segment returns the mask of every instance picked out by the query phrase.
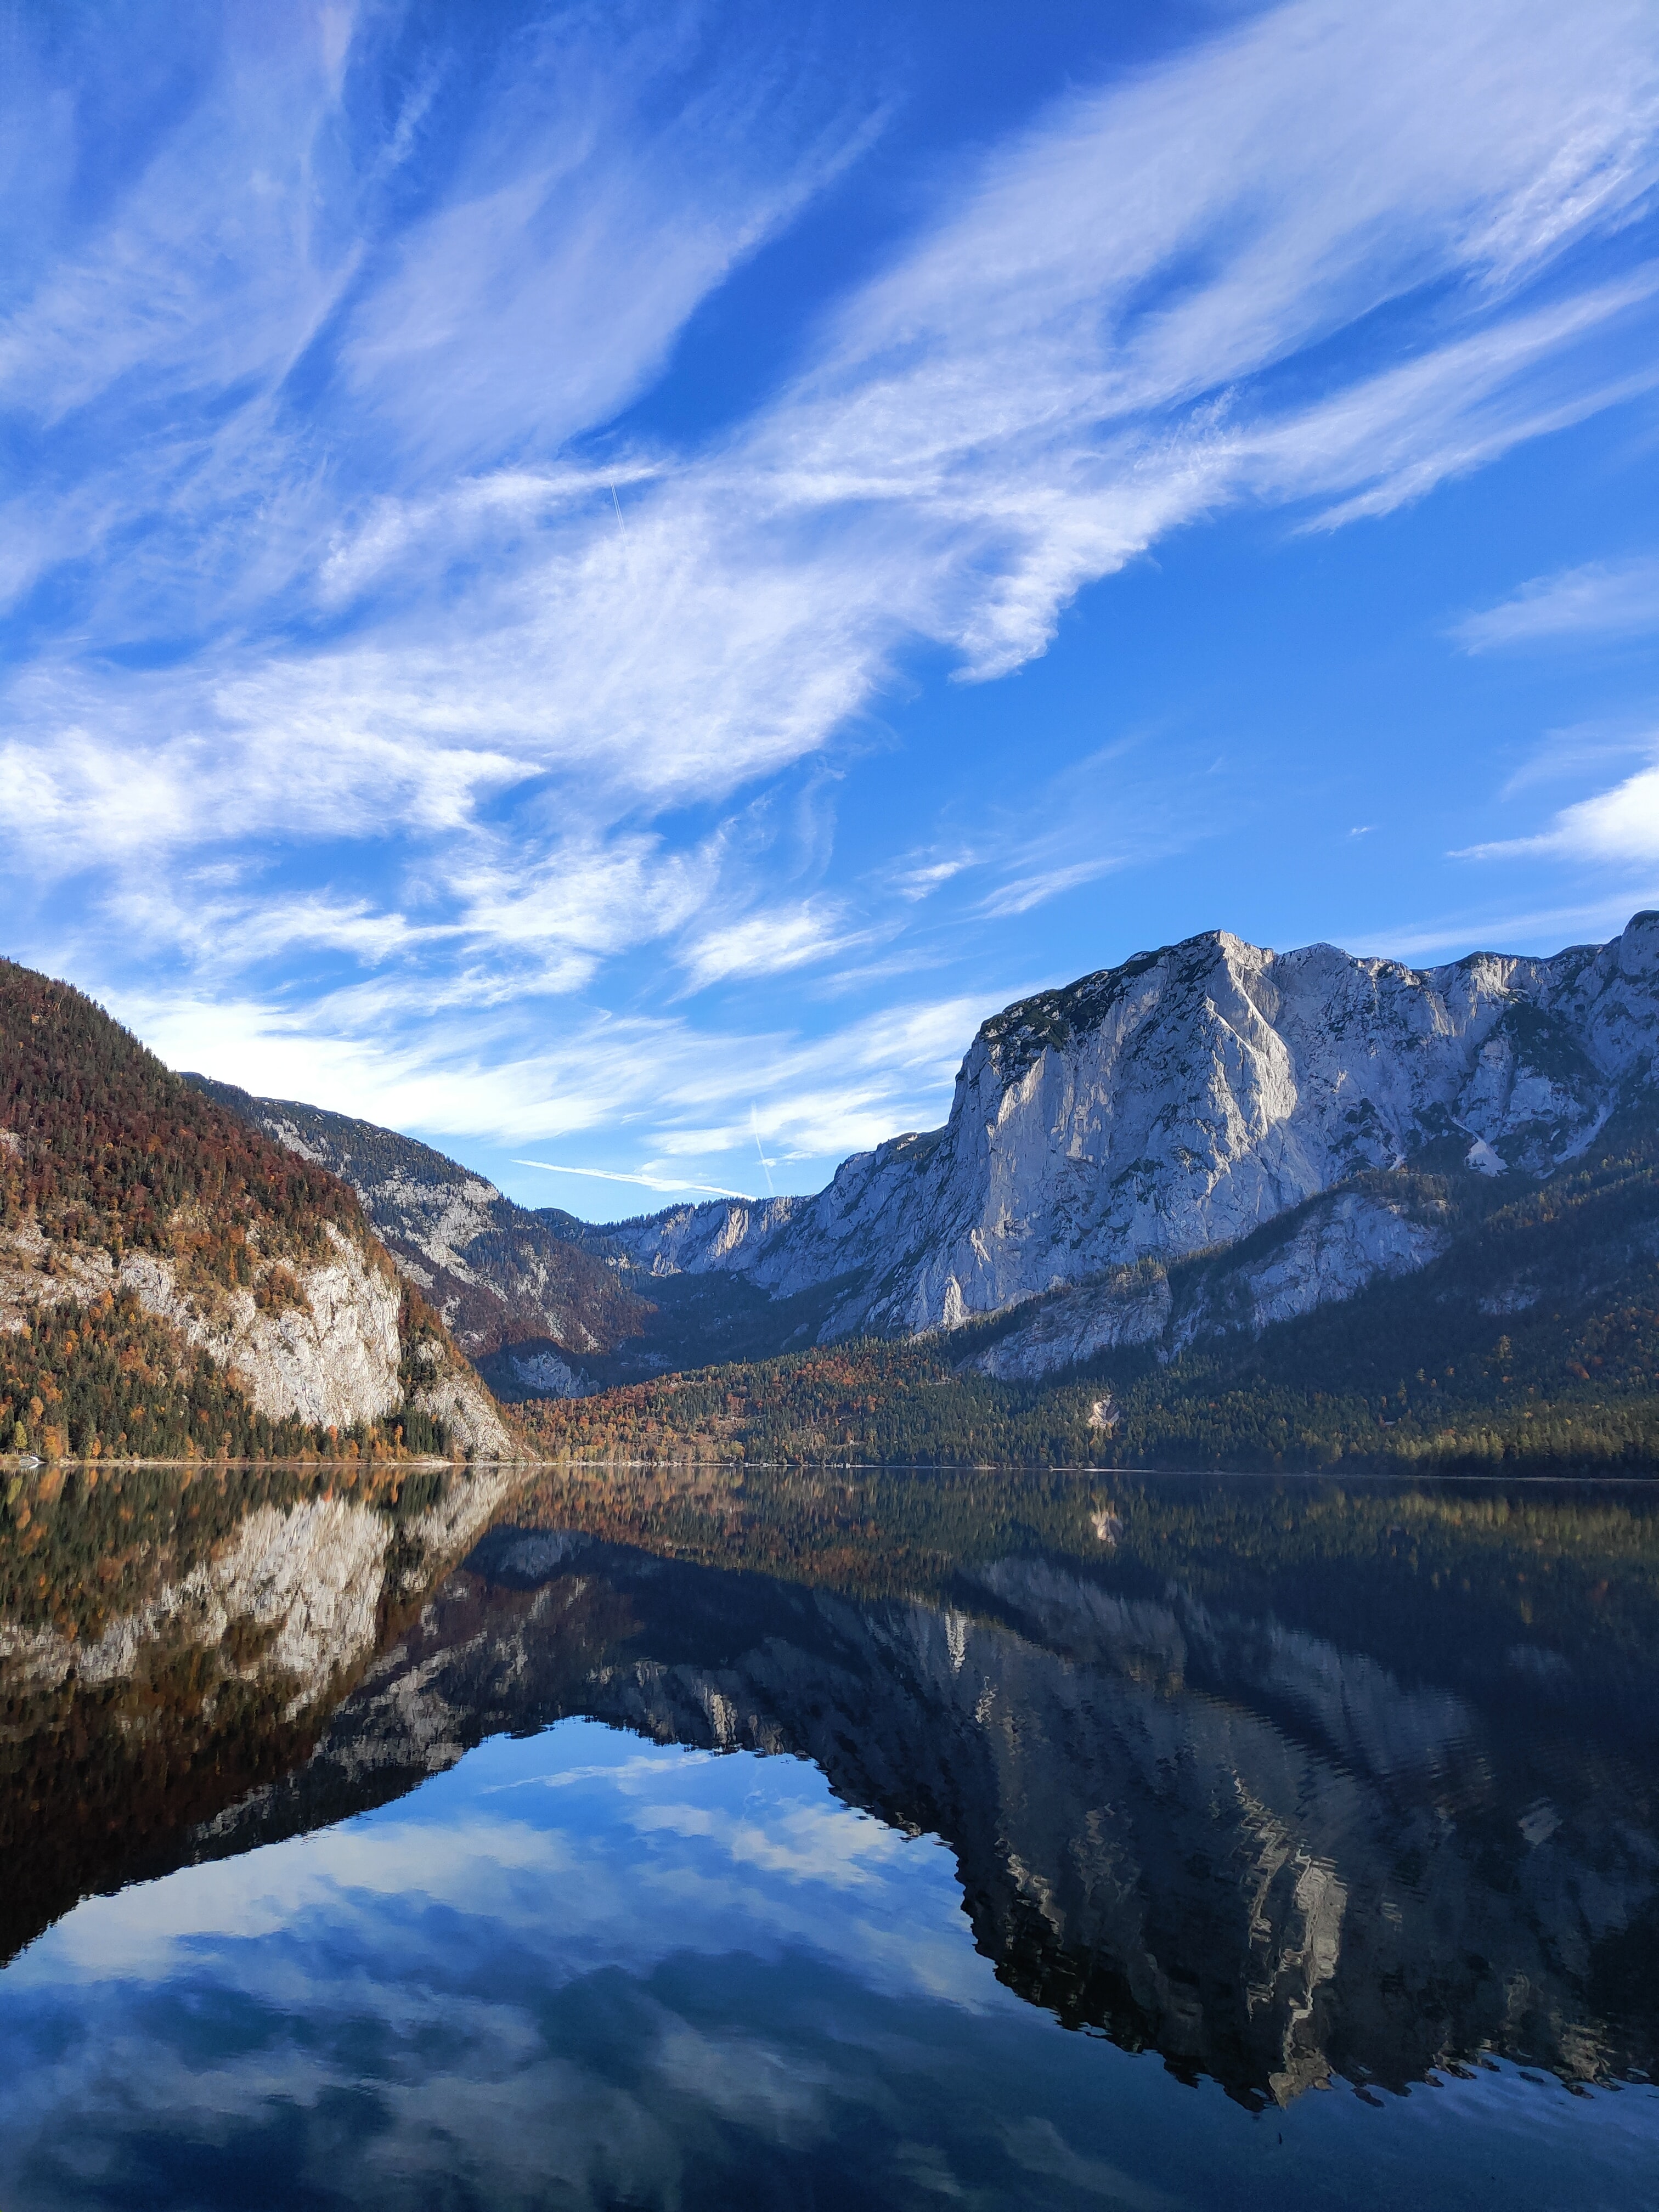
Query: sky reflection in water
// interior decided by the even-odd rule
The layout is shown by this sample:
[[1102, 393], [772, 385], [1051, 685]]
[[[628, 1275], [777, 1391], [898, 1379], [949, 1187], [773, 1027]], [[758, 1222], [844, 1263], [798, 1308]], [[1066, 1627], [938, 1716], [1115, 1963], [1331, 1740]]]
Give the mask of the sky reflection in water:
[[8, 2208], [957, 2203], [988, 2205], [1381, 2204], [1413, 2195], [1441, 2205], [1631, 2206], [1653, 2201], [1659, 2091], [1637, 2087], [1584, 2099], [1503, 2069], [1366, 2106], [1343, 2087], [1257, 2115], [1097, 2038], [1070, 2033], [1001, 1987], [973, 1946], [949, 1851], [842, 1806], [805, 1761], [654, 1746], [575, 1718], [528, 1740], [494, 1739], [399, 1802], [328, 1829], [82, 1904], [0, 1977], [0, 2179]]
[[1653, 1491], [1115, 1480], [1054, 1475], [770, 1476], [751, 1470], [724, 1484], [562, 1478], [447, 1574], [437, 1562], [343, 1694], [325, 1670], [299, 1700], [258, 1638], [198, 1647], [188, 1620], [118, 1680], [4, 1678], [0, 1769], [8, 1965], [0, 1973], [0, 2208], [260, 2212], [310, 2207], [1364, 2206], [1631, 2209], [1658, 2203], [1659, 2050], [1659, 1511]]

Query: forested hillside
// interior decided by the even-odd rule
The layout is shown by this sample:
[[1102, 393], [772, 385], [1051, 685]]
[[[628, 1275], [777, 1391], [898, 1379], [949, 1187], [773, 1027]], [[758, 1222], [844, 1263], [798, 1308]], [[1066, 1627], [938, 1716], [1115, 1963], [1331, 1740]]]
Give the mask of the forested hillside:
[[131, 1035], [80, 992], [10, 962], [0, 960], [0, 1226], [13, 1229], [31, 1217], [46, 1237], [106, 1247], [116, 1256], [130, 1247], [161, 1250], [227, 1285], [251, 1282], [258, 1238], [276, 1239], [291, 1255], [318, 1252], [325, 1222], [361, 1237], [366, 1228], [355, 1194], [325, 1170], [264, 1139], [238, 1118], [186, 1086]]
[[1378, 1280], [1353, 1297], [1252, 1335], [1243, 1328], [1162, 1361], [1152, 1347], [1118, 1349], [1053, 1380], [1000, 1381], [974, 1364], [1017, 1317], [902, 1341], [869, 1340], [769, 1362], [715, 1368], [586, 1400], [525, 1409], [544, 1448], [575, 1455], [826, 1458], [887, 1463], [1066, 1463], [1122, 1467], [1307, 1468], [1347, 1462], [1432, 1471], [1646, 1472], [1659, 1467], [1659, 1139], [1629, 1123], [1581, 1161], [1506, 1200], [1475, 1188], [1462, 1218], [1452, 1179], [1439, 1201], [1459, 1230], [1443, 1256], [1410, 1279]]
[[[70, 987], [0, 962], [0, 1452], [87, 1458], [317, 1455], [365, 1463], [506, 1432], [419, 1292], [398, 1283], [353, 1193], [322, 1166], [295, 1156], [180, 1080], [100, 1009]], [[29, 1484], [17, 1479], [5, 1498], [14, 1520], [30, 1515]]]

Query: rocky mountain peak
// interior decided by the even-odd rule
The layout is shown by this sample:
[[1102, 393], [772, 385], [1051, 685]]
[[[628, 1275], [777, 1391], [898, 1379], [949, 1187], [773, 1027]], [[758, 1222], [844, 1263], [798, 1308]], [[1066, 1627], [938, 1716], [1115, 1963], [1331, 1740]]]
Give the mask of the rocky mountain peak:
[[[1363, 1175], [1429, 1161], [1460, 1171], [1541, 1176], [1577, 1156], [1623, 1103], [1650, 1097], [1659, 1035], [1659, 921], [1643, 914], [1607, 946], [1571, 949], [1547, 960], [1485, 953], [1427, 971], [1316, 943], [1283, 954], [1212, 930], [1016, 1002], [983, 1023], [961, 1065], [948, 1123], [848, 1160], [817, 1197], [760, 1207], [716, 1201], [611, 1231], [644, 1267], [731, 1270], [778, 1294], [828, 1282], [845, 1285], [824, 1333], [949, 1327], [1133, 1267], [1237, 1243]], [[1346, 1211], [1341, 1267], [1309, 1296], [1342, 1295], [1380, 1267], [1419, 1266], [1435, 1249], [1432, 1236], [1382, 1218], [1382, 1200]]]
[[[1426, 969], [1318, 942], [1280, 953], [1214, 928], [1014, 1002], [982, 1022], [961, 1064], [947, 1122], [848, 1158], [817, 1194], [682, 1205], [601, 1229], [517, 1207], [455, 1162], [367, 1123], [207, 1086], [271, 1135], [349, 1180], [404, 1271], [428, 1290], [474, 1354], [511, 1360], [511, 1389], [586, 1389], [600, 1380], [852, 1335], [948, 1329], [1035, 1301], [1044, 1313], [994, 1353], [1000, 1373], [1044, 1372], [1118, 1343], [1154, 1343], [1170, 1353], [1210, 1325], [1261, 1327], [1432, 1261], [1447, 1243], [1424, 1174], [1538, 1179], [1578, 1158], [1621, 1110], [1651, 1115], [1659, 1043], [1659, 915], [1643, 913], [1616, 939], [1541, 959], [1485, 951]], [[1164, 1276], [1196, 1255], [1238, 1251], [1233, 1276], [1182, 1302]]]

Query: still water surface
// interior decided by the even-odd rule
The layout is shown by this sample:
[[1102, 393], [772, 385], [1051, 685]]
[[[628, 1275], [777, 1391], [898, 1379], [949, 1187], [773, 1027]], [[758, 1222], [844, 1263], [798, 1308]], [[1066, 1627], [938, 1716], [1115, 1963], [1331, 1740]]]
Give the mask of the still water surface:
[[[122, 1688], [10, 1698], [11, 1889], [17, 1952], [0, 1976], [0, 2205], [22, 2207], [1467, 2205], [1631, 2208], [1659, 2202], [1659, 1498], [1640, 1490], [1349, 1490], [1318, 1485], [1121, 1484], [1008, 1476], [839, 1485], [814, 1479], [632, 1516], [598, 1489], [514, 1510], [306, 1723], [295, 1697], [244, 1699], [180, 1649]], [[62, 1868], [80, 1852], [91, 1893], [63, 1911]], [[110, 1814], [115, 1767], [135, 1812]]]

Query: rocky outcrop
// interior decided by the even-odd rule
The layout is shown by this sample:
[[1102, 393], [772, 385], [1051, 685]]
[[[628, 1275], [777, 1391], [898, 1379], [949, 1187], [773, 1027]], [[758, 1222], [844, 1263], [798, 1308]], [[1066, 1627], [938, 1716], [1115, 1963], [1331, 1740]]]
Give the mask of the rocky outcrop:
[[493, 1400], [468, 1370], [443, 1357], [441, 1347], [434, 1347], [426, 1362], [431, 1378], [419, 1384], [410, 1401], [438, 1424], [452, 1452], [463, 1451], [471, 1458], [501, 1459], [512, 1457], [515, 1449]]
[[[403, 1404], [400, 1286], [385, 1259], [329, 1224], [323, 1232], [333, 1250], [322, 1264], [285, 1272], [292, 1293], [281, 1306], [261, 1305], [253, 1290], [196, 1282], [185, 1290], [172, 1258], [149, 1251], [126, 1252], [118, 1262], [106, 1249], [56, 1243], [30, 1224], [0, 1242], [0, 1330], [24, 1328], [32, 1309], [124, 1290], [236, 1377], [257, 1410], [275, 1419], [294, 1418], [316, 1428], [351, 1429], [389, 1417]], [[475, 1376], [434, 1337], [427, 1352], [431, 1377], [414, 1392], [411, 1402], [440, 1423], [450, 1449], [480, 1457], [511, 1458], [515, 1447], [494, 1402]]]
[[127, 1254], [114, 1273], [120, 1285], [135, 1291], [143, 1304], [241, 1378], [258, 1410], [275, 1417], [293, 1416], [317, 1427], [348, 1427], [380, 1419], [400, 1404], [399, 1285], [385, 1263], [331, 1225], [325, 1232], [334, 1250], [326, 1262], [297, 1273], [295, 1300], [277, 1310], [260, 1310], [252, 1290], [224, 1291], [210, 1299], [180, 1291], [173, 1263], [150, 1252]]
[[[1013, 1006], [983, 1024], [962, 1066], [947, 1125], [849, 1159], [817, 1197], [687, 1206], [605, 1231], [605, 1241], [647, 1273], [731, 1271], [781, 1297], [817, 1283], [840, 1286], [823, 1334], [946, 1328], [1059, 1290], [1096, 1285], [1064, 1324], [1036, 1323], [1023, 1357], [1038, 1359], [1042, 1346], [1138, 1340], [1169, 1325], [1156, 1288], [1123, 1284], [1122, 1270], [1233, 1245], [1356, 1177], [1425, 1160], [1491, 1173], [1539, 1176], [1581, 1154], [1621, 1104], [1652, 1109], [1659, 1027], [1659, 915], [1639, 915], [1613, 942], [1540, 960], [1484, 954], [1425, 971], [1317, 945], [1281, 956], [1213, 932]], [[1264, 1265], [1252, 1261], [1226, 1289], [1241, 1322], [1257, 1328], [1437, 1255], [1432, 1225], [1408, 1221], [1386, 1204], [1358, 1198], [1315, 1215]]]
[[1164, 1360], [1204, 1340], [1243, 1328], [1255, 1335], [1269, 1327], [1350, 1297], [1379, 1279], [1413, 1273], [1448, 1250], [1451, 1239], [1447, 1228], [1394, 1193], [1346, 1188], [1312, 1201], [1228, 1254], [1170, 1267], [1149, 1261], [1103, 1280], [1030, 1301], [1030, 1317], [964, 1363], [968, 1368], [1005, 1380], [1034, 1379], [1122, 1347], [1152, 1346]]
[[351, 1427], [380, 1419], [400, 1404], [399, 1286], [386, 1264], [331, 1224], [324, 1231], [333, 1252], [321, 1265], [289, 1272], [292, 1299], [276, 1310], [259, 1304], [252, 1290], [198, 1283], [186, 1291], [173, 1259], [150, 1251], [127, 1252], [117, 1261], [106, 1249], [58, 1243], [28, 1224], [0, 1243], [0, 1330], [23, 1328], [32, 1307], [93, 1298], [118, 1288], [133, 1291], [142, 1304], [239, 1378], [258, 1410], [274, 1418], [294, 1417], [316, 1427]]
[[[371, 1123], [295, 1102], [255, 1097], [234, 1086], [191, 1074], [184, 1079], [295, 1154], [324, 1166], [355, 1188], [370, 1222], [404, 1276], [417, 1285], [467, 1355], [483, 1359], [520, 1343], [549, 1340], [564, 1354], [574, 1390], [586, 1387], [580, 1363], [638, 1333], [652, 1310], [582, 1239], [584, 1225], [551, 1208], [540, 1212], [518, 1206], [489, 1182], [423, 1144]], [[549, 1395], [567, 1395], [556, 1381]]]

